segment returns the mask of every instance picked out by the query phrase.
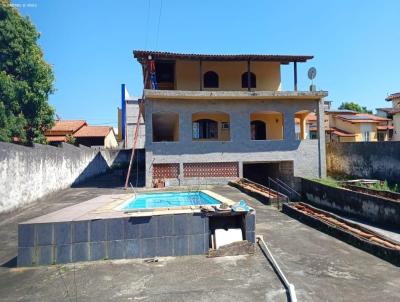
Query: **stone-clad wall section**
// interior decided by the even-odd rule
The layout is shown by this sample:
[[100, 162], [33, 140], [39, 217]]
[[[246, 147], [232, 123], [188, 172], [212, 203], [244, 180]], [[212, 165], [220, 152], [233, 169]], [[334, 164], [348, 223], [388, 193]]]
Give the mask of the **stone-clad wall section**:
[[178, 256], [202, 254], [208, 252], [209, 238], [208, 216], [199, 214], [181, 214], [177, 215], [166, 215], [146, 217], [118, 218], [54, 223], [32, 224], [20, 224], [18, 232], [18, 266], [46, 265], [82, 261], [89, 261], [107, 259], [138, 258], [147, 258], [159, 256]]
[[[107, 259], [146, 258], [170, 256], [180, 256], [206, 254], [209, 248], [210, 229], [209, 224], [209, 217], [202, 213], [193, 214], [177, 214], [143, 217], [125, 217], [109, 219], [104, 219], [50, 223], [18, 224], [18, 266], [29, 266], [59, 264], [83, 261], [91, 261]], [[246, 240], [255, 243], [255, 211], [245, 214], [244, 235]]]

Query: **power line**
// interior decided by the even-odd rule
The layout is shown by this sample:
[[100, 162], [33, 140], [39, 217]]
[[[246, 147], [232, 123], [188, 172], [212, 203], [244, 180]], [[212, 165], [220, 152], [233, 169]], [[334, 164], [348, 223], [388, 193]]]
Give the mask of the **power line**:
[[159, 32], [161, 17], [163, 4], [163, 0], [160, 0], [160, 6], [158, 20], [157, 28], [156, 41], [155, 47], [157, 51], [158, 44]]
[[147, 50], [148, 40], [149, 26], [150, 16], [151, 0], [148, 0], [147, 15], [146, 25], [145, 34], [145, 50]]

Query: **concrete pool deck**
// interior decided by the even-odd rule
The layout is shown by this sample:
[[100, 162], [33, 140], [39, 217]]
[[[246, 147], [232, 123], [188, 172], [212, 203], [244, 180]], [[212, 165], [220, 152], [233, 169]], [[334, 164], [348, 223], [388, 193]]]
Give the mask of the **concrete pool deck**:
[[[92, 187], [69, 188], [9, 214], [0, 214], [0, 264], [0, 296], [2, 301], [44, 301], [49, 300], [56, 301], [75, 300], [75, 293], [78, 300], [97, 301], [107, 301], [114, 299], [130, 301], [230, 301], [237, 299], [244, 301], [286, 301], [284, 288], [266, 260], [257, 248], [257, 255], [209, 259], [203, 256], [196, 256], [169, 258], [161, 258], [159, 263], [145, 263], [139, 260], [126, 260], [90, 262], [74, 264], [32, 268], [14, 268], [17, 243], [17, 223], [105, 194], [120, 194], [125, 192], [120, 189]], [[302, 224], [271, 207], [263, 205], [259, 202], [235, 189], [227, 186], [213, 187], [213, 191], [233, 200], [245, 199], [257, 212], [257, 233], [263, 236], [274, 256], [289, 280], [296, 288], [298, 301], [393, 301], [400, 300], [400, 269], [393, 265]]]

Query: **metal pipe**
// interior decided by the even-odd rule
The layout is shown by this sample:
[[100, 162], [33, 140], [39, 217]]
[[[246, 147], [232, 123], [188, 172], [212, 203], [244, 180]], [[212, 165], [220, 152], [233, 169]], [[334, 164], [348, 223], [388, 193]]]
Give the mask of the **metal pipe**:
[[247, 88], [249, 92], [251, 89], [251, 78], [250, 63], [250, 59], [248, 60], [247, 73]]
[[199, 63], [199, 73], [200, 87], [200, 91], [204, 90], [203, 89], [203, 72], [202, 65], [202, 61], [200, 58]]
[[290, 194], [291, 192], [289, 190], [282, 186], [274, 180], [269, 177], [267, 178], [278, 186], [278, 190], [279, 189], [279, 187], [283, 188], [286, 192]]
[[298, 62], [294, 61], [294, 91], [297, 91], [298, 87], [297, 82], [297, 63]]
[[298, 196], [301, 197], [301, 194], [300, 194], [295, 190], [287, 184], [278, 178], [276, 178], [276, 180], [288, 189], [294, 193]]
[[256, 236], [257, 240], [257, 241], [261, 248], [263, 250], [274, 269], [278, 274], [280, 278], [283, 282], [285, 287], [288, 292], [290, 301], [293, 302], [297, 302], [297, 299], [294, 285], [290, 283], [283, 273], [266, 244], [263, 239], [263, 236], [259, 235]]

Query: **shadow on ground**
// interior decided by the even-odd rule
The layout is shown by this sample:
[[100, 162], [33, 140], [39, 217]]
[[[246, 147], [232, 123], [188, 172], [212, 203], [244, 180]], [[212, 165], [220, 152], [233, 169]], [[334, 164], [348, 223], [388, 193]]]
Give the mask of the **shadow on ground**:
[[[74, 184], [70, 187], [75, 188], [123, 188], [125, 184], [127, 169], [113, 169], [99, 176], [89, 179], [77, 184]], [[136, 177], [136, 173], [132, 173], [128, 183], [129, 187], [133, 186], [134, 187], [145, 187], [145, 178], [143, 172], [138, 172]]]
[[14, 257], [6, 262], [0, 265], [0, 267], [8, 268], [12, 268], [17, 267], [17, 256]]

